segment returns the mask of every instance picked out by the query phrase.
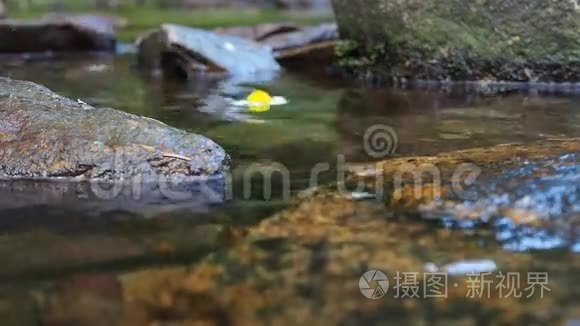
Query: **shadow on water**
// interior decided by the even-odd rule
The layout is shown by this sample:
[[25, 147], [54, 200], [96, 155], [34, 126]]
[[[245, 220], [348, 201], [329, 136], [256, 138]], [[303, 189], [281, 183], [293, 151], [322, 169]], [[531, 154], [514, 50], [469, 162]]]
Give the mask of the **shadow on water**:
[[[327, 164], [319, 178], [319, 186], [336, 182], [340, 156], [348, 162], [366, 162], [374, 159], [365, 151], [364, 135], [371, 126], [386, 125], [395, 130], [397, 143], [392, 157], [430, 155], [455, 150], [557, 138], [580, 137], [580, 97], [520, 92], [496, 94], [469, 94], [454, 91], [389, 89], [368, 89], [322, 76], [288, 72], [271, 81], [237, 82], [207, 79], [185, 82], [148, 77], [133, 67], [131, 57], [66, 57], [48, 61], [29, 59], [2, 60], [0, 75], [37, 82], [61, 94], [97, 106], [111, 107], [157, 119], [176, 127], [209, 136], [225, 148], [233, 158], [232, 201], [204, 205], [199, 211], [153, 207], [130, 213], [120, 209], [105, 209], [100, 205], [82, 209], [57, 197], [33, 206], [0, 207], [0, 254], [4, 263], [0, 276], [0, 313], [8, 325], [72, 322], [76, 325], [148, 324], [153, 322], [209, 320], [228, 324], [239, 314], [240, 323], [294, 321], [293, 316], [302, 313], [313, 321], [350, 324], [388, 320], [473, 323], [560, 322], [578, 320], [580, 261], [575, 248], [524, 246], [540, 238], [537, 232], [509, 244], [514, 234], [506, 223], [493, 227], [472, 228], [402, 218], [378, 203], [351, 201], [313, 192], [305, 201], [284, 201], [284, 173], [288, 172], [292, 198], [312, 186], [312, 172], [319, 163]], [[370, 268], [383, 269], [391, 278], [396, 272], [427, 271], [427, 266], [447, 271], [455, 262], [491, 260], [501, 272], [550, 272], [550, 299], [528, 301], [512, 299], [464, 300], [468, 285], [465, 277], [450, 276], [460, 285], [449, 289], [449, 301], [385, 299], [367, 301], [358, 290], [360, 275]], [[512, 170], [501, 177], [523, 180], [512, 188], [497, 190], [495, 178], [486, 184], [488, 207], [498, 193], [512, 193], [554, 209], [554, 199], [541, 189], [554, 189], [554, 185], [578, 192], [578, 166], [576, 158], [568, 158], [573, 161], [550, 179], [526, 179], [524, 169]], [[242, 99], [255, 87], [288, 99], [290, 103], [259, 114], [232, 107], [229, 100]], [[252, 169], [274, 172], [271, 187], [263, 185], [263, 173], [252, 174]], [[578, 197], [568, 196], [568, 214], [578, 214]], [[7, 192], [1, 202], [18, 201], [17, 192]], [[271, 190], [272, 200], [265, 200], [267, 189]], [[280, 290], [277, 294], [269, 293], [273, 287]]]

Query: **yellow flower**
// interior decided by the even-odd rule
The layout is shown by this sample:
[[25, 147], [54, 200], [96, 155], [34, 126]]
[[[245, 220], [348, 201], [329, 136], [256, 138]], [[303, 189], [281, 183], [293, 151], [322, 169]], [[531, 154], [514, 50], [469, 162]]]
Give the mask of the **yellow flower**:
[[255, 112], [264, 112], [269, 110], [271, 106], [272, 102], [272, 97], [266, 92], [262, 90], [255, 90], [250, 94], [248, 95], [247, 100], [248, 106], [250, 111]]
[[265, 91], [256, 89], [250, 94], [249, 94], [245, 100], [240, 100], [226, 99], [235, 107], [243, 107], [247, 108], [250, 112], [264, 112], [270, 110], [271, 106], [283, 105], [288, 104], [288, 100], [281, 96], [272, 96]]

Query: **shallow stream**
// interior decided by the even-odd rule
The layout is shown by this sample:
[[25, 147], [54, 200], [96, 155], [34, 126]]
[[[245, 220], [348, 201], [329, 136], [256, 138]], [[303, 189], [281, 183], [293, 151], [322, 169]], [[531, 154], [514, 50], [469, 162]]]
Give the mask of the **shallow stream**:
[[[337, 162], [363, 162], [392, 157], [415, 156], [508, 143], [580, 137], [580, 95], [523, 91], [478, 94], [449, 88], [414, 90], [383, 88], [366, 88], [317, 71], [285, 71], [271, 81], [245, 81], [206, 79], [186, 82], [149, 76], [135, 68], [133, 57], [58, 57], [50, 61], [27, 58], [0, 59], [0, 75], [37, 82], [60, 94], [99, 107], [110, 107], [156, 119], [176, 127], [209, 136], [227, 150], [233, 161], [232, 199], [224, 203], [209, 203], [192, 212], [166, 207], [147, 207], [142, 214], [119, 211], [91, 211], [21, 199], [14, 186], [3, 192], [1, 203], [24, 203], [0, 208], [0, 314], [1, 325], [36, 325], [41, 321], [51, 324], [93, 325], [136, 324], [144, 320], [164, 321], [168, 325], [181, 319], [180, 311], [138, 313], [136, 307], [154, 308], [134, 304], [137, 296], [158, 298], [136, 282], [157, 282], [163, 270], [169, 279], [179, 279], [183, 270], [194, 269], [207, 254], [225, 252], [241, 242], [246, 231], [277, 212], [295, 208], [295, 199], [285, 202], [282, 181], [274, 177], [271, 199], [266, 199], [261, 179], [252, 179], [250, 192], [244, 185], [245, 172], [257, 166], [265, 170], [275, 167], [289, 172], [292, 197], [317, 184], [322, 186], [336, 182]], [[492, 262], [496, 271], [521, 273], [523, 292], [529, 271], [548, 273], [550, 290], [543, 299], [522, 300], [513, 298], [461, 299], [467, 294], [450, 285], [451, 299], [443, 302], [426, 299], [388, 299], [382, 309], [355, 290], [349, 298], [359, 309], [353, 314], [327, 302], [338, 300], [326, 288], [311, 286], [303, 297], [317, 297], [308, 309], [327, 308], [320, 316], [341, 310], [343, 324], [428, 320], [434, 323], [464, 325], [498, 323], [580, 323], [580, 245], [533, 232], [518, 243], [505, 244], [499, 229], [450, 227], [444, 223], [401, 218], [383, 207], [370, 213], [356, 204], [351, 215], [388, 223], [382, 240], [367, 251], [395, 253], [396, 258], [384, 258], [393, 266], [448, 266], [462, 268], [454, 263], [469, 262], [466, 273]], [[286, 98], [289, 103], [260, 114], [232, 107], [227, 99], [242, 99], [256, 87]], [[390, 127], [392, 134], [388, 156], [372, 157], [365, 145], [365, 132], [377, 125]], [[561, 179], [552, 179], [565, 190], [579, 193], [577, 157], [569, 158]], [[293, 323], [290, 312], [280, 307], [257, 314], [262, 321]], [[288, 246], [274, 242], [260, 244], [265, 252], [288, 254]], [[536, 183], [524, 184], [537, 201], [548, 196]], [[311, 171], [324, 163], [329, 167], [314, 185]], [[578, 216], [580, 210], [577, 197], [572, 197], [568, 215]], [[313, 221], [319, 213], [333, 215], [333, 205], [313, 209]], [[323, 245], [309, 248], [316, 257], [332, 250]], [[236, 322], [236, 312], [226, 306], [222, 312]], [[358, 287], [358, 276], [341, 281]], [[332, 257], [326, 257], [317, 263], [332, 263]], [[335, 208], [349, 213], [349, 206]], [[364, 238], [366, 230], [357, 230]], [[378, 236], [370, 231], [369, 239]], [[281, 304], [294, 305], [293, 300]]]

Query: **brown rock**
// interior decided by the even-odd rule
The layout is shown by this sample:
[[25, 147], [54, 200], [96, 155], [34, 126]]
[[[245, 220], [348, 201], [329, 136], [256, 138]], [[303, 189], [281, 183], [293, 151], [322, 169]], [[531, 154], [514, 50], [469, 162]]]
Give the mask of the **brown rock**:
[[91, 16], [80, 16], [66, 19], [48, 19], [36, 21], [18, 20], [4, 20], [0, 22], [0, 52], [10, 53], [55, 51], [56, 52], [99, 51], [106, 51], [111, 52], [115, 50], [115, 39], [113, 31], [113, 26], [101, 20]]
[[350, 184], [367, 185], [371, 192], [382, 195], [390, 207], [400, 210], [415, 212], [419, 211], [426, 217], [449, 216], [458, 221], [474, 220], [485, 223], [507, 217], [512, 224], [528, 224], [557, 229], [574, 228], [578, 215], [574, 203], [579, 190], [575, 180], [578, 176], [578, 168], [577, 161], [580, 150], [580, 138], [550, 139], [527, 144], [508, 144], [442, 153], [432, 156], [422, 156], [395, 158], [372, 164], [351, 166]]
[[338, 39], [338, 32], [336, 24], [328, 23], [312, 27], [308, 27], [298, 31], [288, 33], [273, 35], [262, 40], [262, 43], [271, 46], [276, 51], [278, 51], [297, 48], [321, 42], [334, 41]]
[[288, 49], [280, 51], [276, 54], [276, 59], [280, 62], [285, 64], [293, 62], [298, 62], [302, 63], [307, 62], [330, 62], [334, 58], [336, 42], [334, 41], [329, 41], [327, 42], [321, 42], [292, 49]]
[[323, 62], [328, 63], [332, 61], [334, 57], [334, 50], [338, 36], [337, 28], [335, 24], [321, 24], [320, 26], [308, 27], [291, 32], [283, 33], [279, 33], [263, 38], [260, 42], [270, 46], [274, 49], [276, 59], [282, 63], [298, 63], [302, 64], [306, 62]]
[[[470, 280], [466, 276], [448, 277], [449, 290], [445, 298], [405, 299], [396, 288], [403, 273], [416, 274], [419, 291], [423, 291], [425, 262], [444, 267], [469, 258], [487, 257], [505, 269], [526, 272], [532, 262], [537, 263], [530, 254], [508, 255], [497, 245], [490, 243], [483, 248], [460, 231], [435, 228], [427, 223], [386, 217], [383, 208], [370, 202], [355, 202], [330, 194], [319, 193], [314, 195], [250, 228], [247, 240], [227, 250], [222, 251], [188, 267], [134, 273], [125, 278], [124, 287], [128, 289], [145, 286], [152, 291], [134, 291], [131, 302], [132, 318], [124, 320], [127, 325], [163, 324], [167, 320], [180, 324], [226, 325], [234, 320], [236, 325], [293, 325], [300, 323], [316, 325], [361, 324], [379, 325], [386, 320], [395, 324], [423, 324], [437, 316], [445, 316], [445, 323], [460, 324], [473, 317], [473, 312], [494, 311], [487, 321], [496, 324], [516, 324], [527, 319], [547, 324], [560, 318], [559, 312], [545, 313], [548, 309], [555, 309], [564, 293], [557, 291], [559, 286], [568, 284], [566, 278], [556, 276], [550, 278], [550, 296], [540, 300], [538, 295], [533, 299], [506, 297], [502, 298], [494, 284], [490, 287], [490, 297], [468, 298]], [[385, 296], [376, 301], [367, 299], [361, 294], [359, 280], [366, 271], [374, 269], [384, 272], [388, 277], [389, 285]], [[572, 256], [567, 265], [573, 272], [578, 271], [580, 260]], [[424, 297], [423, 292], [417, 292], [420, 298]], [[377, 287], [376, 281], [370, 287]]]

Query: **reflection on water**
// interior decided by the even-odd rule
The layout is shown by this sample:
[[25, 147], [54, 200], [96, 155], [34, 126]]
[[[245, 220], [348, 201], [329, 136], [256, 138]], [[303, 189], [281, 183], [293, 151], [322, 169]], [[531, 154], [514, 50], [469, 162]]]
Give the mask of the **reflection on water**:
[[381, 123], [394, 127], [399, 139], [399, 154], [418, 155], [505, 143], [524, 142], [532, 140], [578, 136], [580, 132], [578, 125], [580, 117], [580, 97], [561, 97], [520, 93], [493, 96], [488, 95], [444, 93], [407, 90], [351, 90], [346, 92], [342, 99], [339, 114], [339, 129], [344, 131], [342, 139], [350, 140], [349, 144], [358, 145], [361, 139], [356, 137], [360, 135], [371, 125]]
[[[431, 154], [458, 149], [551, 138], [580, 137], [580, 96], [560, 96], [518, 92], [495, 95], [432, 90], [367, 89], [333, 79], [294, 72], [282, 72], [276, 79], [262, 78], [251, 81], [203, 79], [186, 82], [147, 76], [132, 66], [133, 58], [77, 57], [48, 61], [25, 59], [0, 61], [0, 75], [37, 82], [63, 95], [97, 106], [111, 107], [157, 119], [179, 128], [207, 135], [223, 146], [233, 158], [234, 201], [219, 205], [209, 205], [203, 211], [161, 210], [142, 215], [113, 210], [86, 209], [81, 211], [45, 204], [15, 209], [0, 207], [0, 255], [5, 259], [0, 276], [0, 316], [5, 316], [6, 325], [50, 324], [101, 325], [143, 319], [132, 296], [158, 301], [148, 303], [156, 320], [180, 314], [179, 300], [160, 290], [154, 293], [141, 283], [158, 282], [161, 275], [175, 281], [186, 276], [185, 266], [193, 266], [209, 252], [220, 252], [243, 241], [247, 227], [286, 207], [288, 203], [263, 201], [261, 179], [253, 180], [254, 191], [249, 196], [241, 191], [245, 170], [256, 163], [265, 169], [276, 161], [289, 170], [293, 194], [308, 187], [312, 169], [319, 163], [329, 163], [331, 172], [322, 173], [321, 183], [337, 179], [333, 170], [338, 155], [345, 154], [347, 161], [370, 161], [363, 148], [363, 135], [368, 128], [377, 124], [388, 125], [396, 131], [399, 140], [397, 156]], [[580, 265], [574, 253], [580, 252], [576, 243], [566, 252], [515, 253], [511, 251], [560, 248], [569, 236], [548, 231], [517, 228], [517, 241], [512, 241], [516, 227], [501, 219], [494, 233], [469, 227], [473, 236], [427, 224], [409, 227], [404, 221], [389, 220], [390, 245], [399, 245], [416, 267], [432, 262], [438, 266], [460, 266], [462, 259], [471, 258], [503, 270], [529, 271], [534, 269], [553, 271], [556, 285], [571, 287], [555, 296], [561, 303], [550, 301], [549, 308], [557, 307], [569, 320], [580, 316], [573, 311], [580, 288], [574, 285]], [[540, 190], [550, 183], [577, 190], [578, 164], [574, 162], [551, 179], [533, 180], [508, 191], [518, 198], [496, 196], [492, 186], [487, 201], [533, 201], [545, 205], [548, 216], [555, 219], [564, 214], [558, 207], [565, 207], [575, 215], [578, 211], [578, 195], [551, 197]], [[257, 86], [288, 99], [290, 103], [262, 113], [247, 112], [231, 107], [227, 99], [242, 99]], [[498, 306], [470, 307], [478, 316], [465, 315], [462, 304], [451, 305], [436, 319], [445, 324], [445, 320], [490, 322], [494, 319], [485, 312]], [[411, 319], [414, 307], [427, 317], [435, 308], [390, 302], [390, 309]], [[199, 312], [210, 319], [221, 314], [220, 307], [205, 307]], [[392, 213], [382, 212], [371, 217], [373, 221], [382, 223]], [[325, 249], [314, 246], [306, 248], [315, 255], [326, 250], [341, 252], [339, 248]], [[188, 297], [188, 305], [203, 306], [199, 298]], [[452, 232], [445, 240], [453, 243], [436, 242], [442, 232]], [[438, 244], [432, 247], [415, 243], [413, 239]], [[542, 303], [516, 307], [520, 310], [533, 309]], [[328, 289], [311, 289], [312, 293], [329, 294]], [[272, 254], [280, 248], [268, 245], [265, 250]], [[281, 180], [274, 178], [276, 188], [281, 189]], [[10, 192], [0, 202], [11, 202]], [[351, 323], [365, 320], [350, 316]], [[273, 190], [274, 199], [281, 195], [279, 190]], [[531, 321], [541, 317], [530, 312]], [[421, 230], [420, 236], [413, 232], [416, 227]]]

